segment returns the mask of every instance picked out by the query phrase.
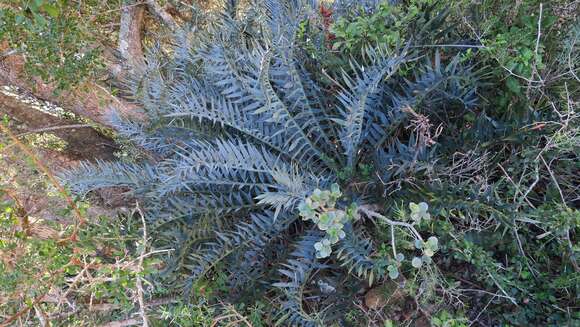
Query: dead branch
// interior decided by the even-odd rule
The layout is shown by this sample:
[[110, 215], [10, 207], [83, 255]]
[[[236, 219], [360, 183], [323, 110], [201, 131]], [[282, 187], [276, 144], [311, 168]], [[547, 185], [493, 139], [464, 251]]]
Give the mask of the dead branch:
[[128, 319], [126, 320], [111, 322], [107, 324], [100, 326], [103, 327], [120, 327], [131, 326], [140, 325], [141, 323], [139, 320], [135, 319]]
[[175, 31], [179, 30], [179, 26], [170, 14], [161, 6], [154, 0], [145, 0], [150, 12], [161, 20], [170, 30]]
[[144, 299], [144, 293], [141, 274], [143, 270], [144, 254], [145, 256], [148, 241], [147, 236], [147, 231], [145, 219], [144, 215], [139, 206], [137, 202], [136, 207], [137, 212], [140, 214], [143, 225], [143, 247], [141, 253], [138, 264], [139, 269], [137, 273], [136, 280], [137, 293], [139, 305], [140, 314], [143, 322], [142, 327], [149, 327], [148, 319], [146, 313], [146, 307]]
[[141, 5], [124, 5], [121, 9], [120, 27], [119, 32], [118, 49], [122, 58], [130, 69], [133, 70], [142, 68], [145, 64], [142, 46], [142, 37], [143, 23], [145, 8]]

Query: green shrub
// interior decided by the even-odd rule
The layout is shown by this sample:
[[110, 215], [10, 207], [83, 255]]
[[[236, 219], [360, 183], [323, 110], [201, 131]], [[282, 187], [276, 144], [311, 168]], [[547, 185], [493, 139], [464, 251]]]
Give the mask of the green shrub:
[[91, 25], [92, 21], [80, 16], [81, 10], [90, 10], [99, 5], [90, 1], [83, 4], [89, 8], [81, 8], [82, 4], [75, 6], [67, 0], [36, 0], [32, 1], [10, 0], [0, 5], [0, 40], [6, 40], [10, 50], [25, 54], [25, 69], [29, 77], [39, 77], [45, 82], [55, 84], [57, 91], [74, 88], [97, 74], [101, 68], [100, 51], [95, 38], [97, 29]]

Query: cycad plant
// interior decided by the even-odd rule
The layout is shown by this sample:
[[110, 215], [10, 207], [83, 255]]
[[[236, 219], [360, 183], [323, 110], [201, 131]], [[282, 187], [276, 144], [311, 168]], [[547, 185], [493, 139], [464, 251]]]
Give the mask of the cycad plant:
[[[389, 199], [433, 172], [437, 154], [436, 137], [458, 137], [454, 131], [442, 133], [431, 126], [452, 124], [476, 105], [473, 73], [455, 57], [445, 57], [421, 47], [418, 40], [411, 40], [396, 49], [366, 48], [363, 61], [352, 61], [342, 72], [312, 71], [320, 66], [302, 47], [298, 32], [302, 22], [314, 19], [318, 5], [297, 0], [265, 1], [245, 10], [229, 8], [208, 26], [178, 33], [174, 48], [158, 47], [151, 51], [146, 71], [131, 84], [134, 96], [147, 114], [147, 122], [136, 122], [117, 116], [111, 118], [118, 131], [144, 150], [147, 159], [137, 163], [105, 162], [84, 165], [64, 175], [74, 193], [83, 194], [99, 188], [118, 187], [141, 204], [157, 247], [173, 249], [160, 276], [188, 297], [194, 285], [218, 270], [228, 275], [231, 299], [258, 293], [272, 295], [278, 322], [293, 325], [316, 325], [339, 318], [353, 289], [346, 289], [338, 280], [375, 282], [389, 278], [397, 279], [404, 264], [418, 268], [429, 263], [437, 247], [437, 239], [416, 229], [421, 219], [428, 217], [426, 204], [412, 204], [410, 217], [400, 206], [396, 211]], [[371, 236], [378, 228], [392, 235], [389, 253], [379, 256]], [[407, 259], [397, 249], [396, 235], [417, 246], [416, 257]], [[445, 21], [435, 14], [419, 27], [436, 31], [435, 22]], [[325, 75], [335, 82], [332, 87], [323, 86], [315, 77]]]

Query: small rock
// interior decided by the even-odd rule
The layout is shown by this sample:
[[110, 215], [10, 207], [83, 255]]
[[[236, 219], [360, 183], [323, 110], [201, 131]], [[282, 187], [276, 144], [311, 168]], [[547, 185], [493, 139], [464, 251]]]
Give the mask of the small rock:
[[383, 290], [379, 287], [375, 287], [366, 293], [364, 301], [366, 306], [370, 309], [375, 310], [379, 309], [383, 307], [388, 303], [388, 299], [386, 297], [383, 293]]
[[401, 301], [404, 300], [404, 293], [402, 289], [398, 287], [396, 283], [392, 282], [388, 282], [388, 283], [375, 287], [369, 290], [365, 295], [364, 301], [366, 306], [370, 309], [375, 310], [379, 309], [387, 305], [387, 304], [394, 305], [400, 304]]

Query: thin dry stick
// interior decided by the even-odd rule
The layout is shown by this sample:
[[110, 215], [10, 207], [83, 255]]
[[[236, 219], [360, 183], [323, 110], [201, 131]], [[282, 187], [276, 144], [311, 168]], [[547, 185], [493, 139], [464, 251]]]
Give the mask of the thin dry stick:
[[493, 276], [489, 270], [487, 271], [489, 276], [502, 293], [504, 294], [506, 299], [510, 300], [513, 304], [517, 306], [518, 305], [514, 298], [508, 295], [508, 294], [501, 286]]
[[520, 253], [524, 259], [524, 261], [528, 269], [532, 274], [535, 278], [537, 278], [537, 274], [528, 261], [532, 259], [528, 257], [523, 248], [523, 247], [517, 228], [517, 226], [514, 226], [513, 229], [514, 234], [517, 241], [518, 247]]
[[535, 206], [528, 200], [527, 195], [522, 192], [519, 186], [519, 185], [516, 184], [511, 177], [503, 167], [501, 164], [499, 164], [497, 165], [504, 174], [509, 181], [510, 181], [515, 188], [517, 192], [517, 193], [521, 194], [523, 199], [524, 200], [533, 208], [535, 208]]
[[572, 53], [574, 50], [577, 39], [577, 37], [575, 37], [570, 48], [570, 50], [568, 53], [568, 64], [571, 75], [579, 82], [580, 82], [580, 79], [576, 74], [573, 67], [572, 62], [572, 56], [571, 58]]
[[88, 270], [89, 269], [93, 266], [97, 259], [93, 259], [89, 264], [85, 264], [84, 268], [74, 277], [72, 281], [69, 285], [68, 288], [64, 294], [60, 297], [58, 302], [57, 305], [57, 309], [59, 309], [63, 301], [67, 299], [68, 295], [73, 291], [76, 285], [82, 278]]
[[395, 240], [395, 236], [394, 225], [390, 225], [391, 233], [391, 240], [394, 259], [396, 260], [397, 256], [396, 245]]
[[137, 212], [140, 214], [143, 226], [143, 246], [139, 260], [136, 282], [138, 299], [140, 308], [140, 314], [142, 318], [143, 322], [142, 327], [149, 327], [148, 321], [145, 310], [146, 310], [146, 307], [144, 299], [144, 294], [141, 276], [143, 269], [143, 263], [145, 255], [146, 248], [147, 242], [147, 231], [145, 219], [143, 214], [139, 206], [139, 204], [137, 201], [136, 208]]
[[491, 298], [484, 307], [475, 318], [471, 321], [469, 325], [470, 327], [476, 323], [477, 323], [479, 318], [486, 310], [495, 298], [499, 296], [500, 295], [496, 293], [496, 294], [491, 297]]
[[560, 187], [558, 182], [555, 176], [550, 168], [550, 165], [548, 165], [543, 157], [543, 156], [540, 155], [539, 157], [547, 169], [548, 172], [551, 178], [559, 192], [560, 197], [563, 204], [566, 205], [566, 201], [561, 188]]
[[136, 319], [126, 319], [128, 320], [117, 321], [111, 322], [101, 326], [102, 327], [122, 327], [139, 325], [139, 321]]
[[[541, 32], [541, 24], [543, 13], [543, 5], [544, 4], [540, 3], [539, 13], [539, 17], [537, 25], [537, 30], [538, 28], [535, 49], [534, 53], [535, 53], [534, 65], [532, 67], [532, 73], [530, 79], [532, 80], [534, 79], [534, 75], [537, 75], [540, 82], [543, 83], [543, 80], [538, 70], [537, 65], [538, 67], [539, 51], [540, 41], [542, 33]], [[527, 93], [526, 91], [528, 98], [530, 95], [531, 85], [531, 81], [529, 81], [528, 84]]]
[[414, 236], [418, 239], [422, 241], [424, 241], [420, 234], [419, 233], [412, 224], [407, 223], [398, 221], [394, 221], [372, 210], [367, 206], [362, 205], [364, 206], [359, 207], [359, 210], [368, 217], [371, 218], [377, 218], [382, 221], [392, 226], [398, 226], [405, 227], [414, 234]]
[[[535, 168], [535, 178], [531, 185], [529, 186], [527, 190], [523, 195], [524, 198], [527, 199], [528, 194], [532, 191], [540, 180], [539, 169], [539, 168], [537, 165]], [[521, 201], [519, 201], [518, 206], [521, 205]]]
[[40, 326], [45, 327], [49, 326], [46, 315], [42, 310], [38, 304], [35, 304], [33, 307], [35, 310], [36, 315], [38, 320], [39, 320]]
[[[535, 54], [538, 55], [539, 48], [541, 35], [541, 23], [543, 11], [543, 3], [540, 3], [539, 19], [538, 20], [537, 26], [538, 30], [537, 35], [535, 50]], [[537, 56], [536, 59], [537, 61]]]
[[[239, 324], [237, 323], [243, 322], [249, 327], [250, 327], [254, 326], [248, 321], [246, 317], [239, 313], [233, 306], [229, 305], [226, 306], [225, 304], [220, 302], [221, 305], [223, 306], [232, 313], [221, 316], [214, 319], [211, 326], [213, 327], [218, 325], [219, 322], [230, 318], [238, 318], [234, 323]], [[233, 325], [232, 324], [232, 323], [228, 323], [227, 326]], [[240, 323], [238, 326], [241, 325]]]

